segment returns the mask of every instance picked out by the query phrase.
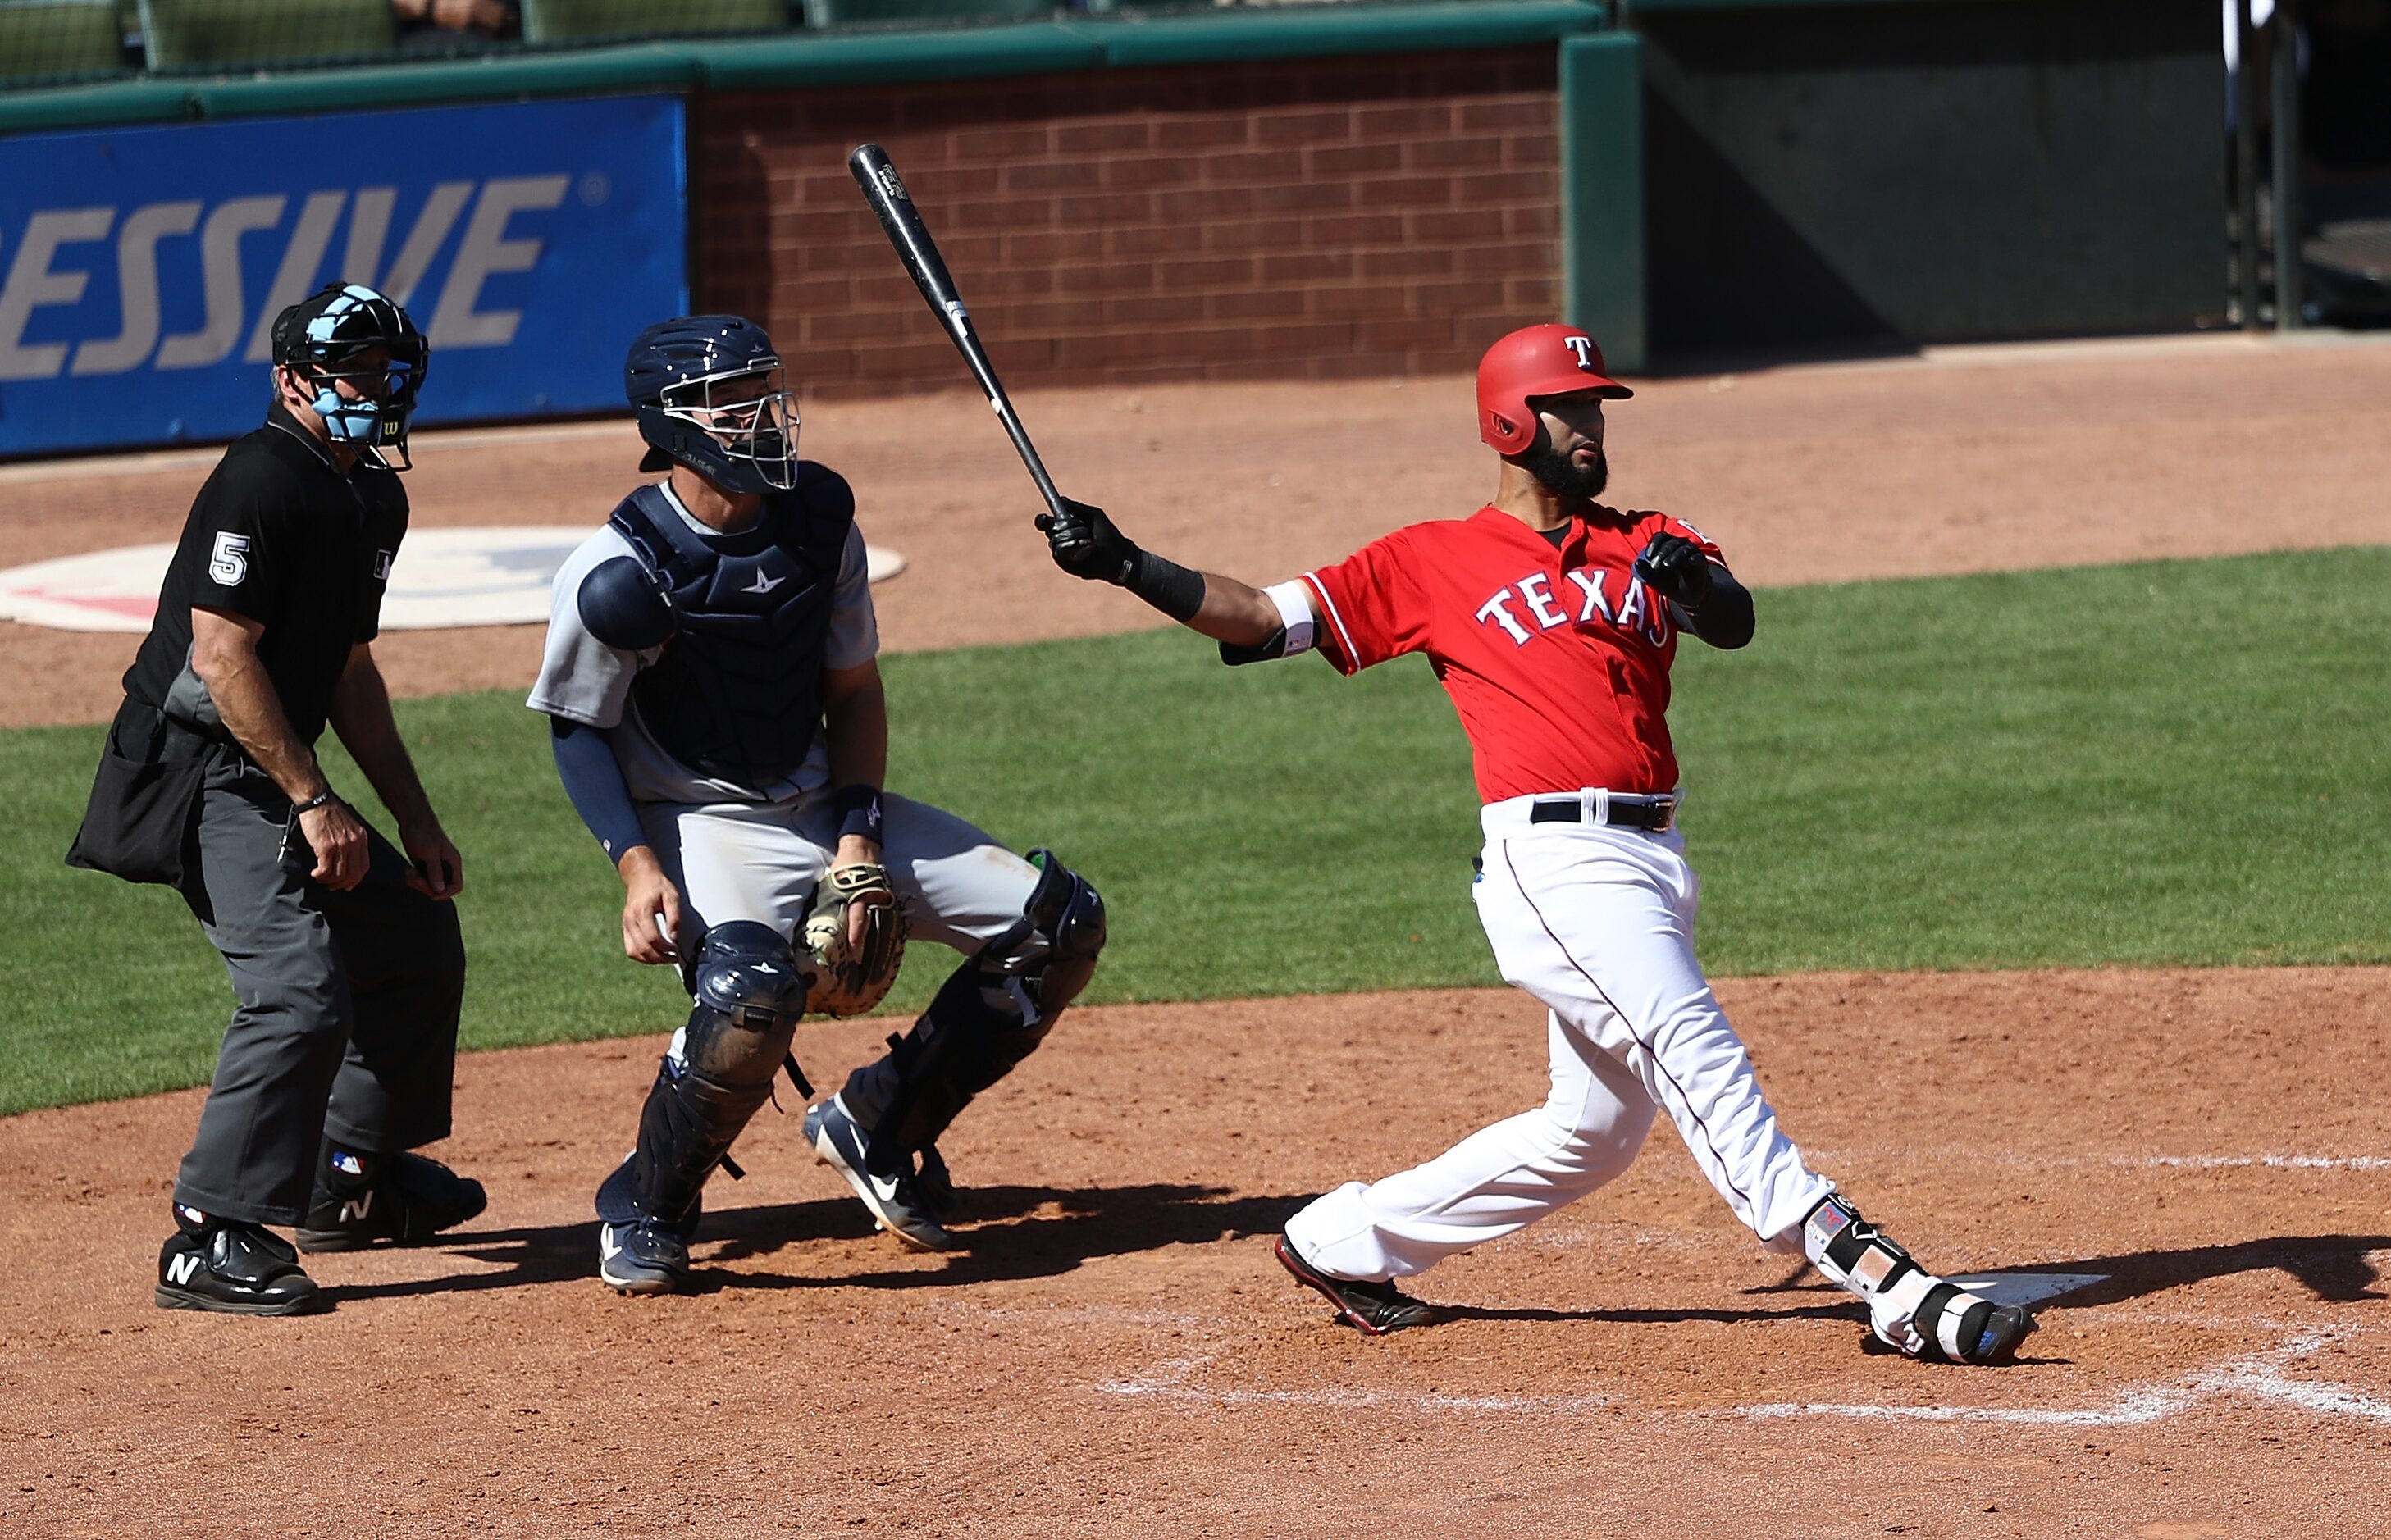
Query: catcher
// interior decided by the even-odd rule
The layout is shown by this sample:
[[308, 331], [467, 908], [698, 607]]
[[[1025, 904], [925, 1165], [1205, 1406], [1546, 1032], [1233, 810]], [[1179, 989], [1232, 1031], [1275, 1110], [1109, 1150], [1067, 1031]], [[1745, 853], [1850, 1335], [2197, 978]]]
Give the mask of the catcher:
[[769, 339], [752, 322], [718, 315], [677, 318], [647, 328], [629, 349], [625, 385], [648, 452], [640, 468], [669, 476], [638, 487], [557, 572], [542, 671], [527, 704], [550, 717], [554, 758], [567, 794], [623, 879], [622, 944], [636, 962], [679, 964], [694, 1005], [668, 1048], [642, 1110], [635, 1149], [598, 1187], [601, 1278], [622, 1293], [667, 1293], [686, 1287], [703, 1187], [717, 1165], [741, 1174], [727, 1151], [786, 1067], [801, 1096], [811, 1096], [789, 1049], [802, 1014], [868, 1012], [893, 983], [909, 931], [964, 955], [914, 1026], [805, 1116], [806, 1136], [889, 1232], [916, 1250], [946, 1250], [953, 1190], [934, 1142], [967, 1103], [1021, 1062], [1091, 979], [1106, 933], [1103, 904], [1092, 886], [1041, 851], [1023, 859], [953, 815], [884, 791], [888, 727], [864, 550], [848, 483], [821, 465], [796, 458], [798, 419]]

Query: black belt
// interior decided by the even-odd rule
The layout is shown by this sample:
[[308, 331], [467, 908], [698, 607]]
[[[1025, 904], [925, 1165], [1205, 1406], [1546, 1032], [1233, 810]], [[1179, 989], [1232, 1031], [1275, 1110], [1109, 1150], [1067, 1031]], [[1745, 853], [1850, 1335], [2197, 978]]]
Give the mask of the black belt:
[[1594, 822], [1656, 833], [1668, 831], [1673, 826], [1679, 800], [1671, 794], [1610, 794], [1606, 815], [1596, 817], [1591, 802], [1578, 799], [1540, 801], [1533, 803], [1529, 815], [1530, 823]]

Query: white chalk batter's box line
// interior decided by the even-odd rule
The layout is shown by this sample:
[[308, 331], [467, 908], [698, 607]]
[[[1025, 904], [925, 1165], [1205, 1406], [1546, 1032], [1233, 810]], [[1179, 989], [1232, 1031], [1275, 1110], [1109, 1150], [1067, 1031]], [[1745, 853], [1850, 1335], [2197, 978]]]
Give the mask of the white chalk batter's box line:
[[2371, 1172], [2391, 1170], [2391, 1156], [2372, 1155], [2337, 1156], [2297, 1154], [2225, 1155], [2067, 1155], [1976, 1146], [1927, 1149], [1912, 1146], [1881, 1146], [1861, 1150], [1812, 1150], [1805, 1152], [1821, 1168], [1855, 1161], [1864, 1153], [1872, 1157], [1929, 1160], [1943, 1156], [1960, 1157], [1978, 1162], [2034, 1168], [2191, 1169], [2194, 1170], [2258, 1169]]
[[2105, 1405], [2077, 1409], [1953, 1405], [1907, 1406], [1863, 1404], [1777, 1403], [1736, 1408], [1730, 1415], [1752, 1418], [1838, 1417], [1862, 1419], [2047, 1426], [2113, 1427], [2155, 1422], [2218, 1398], [2240, 1397], [2292, 1406], [2325, 1417], [2391, 1425], [2391, 1401], [2329, 1382], [2289, 1380], [2281, 1372], [2288, 1365], [2368, 1329], [2347, 1324], [2297, 1336], [2267, 1352], [2233, 1359], [2175, 1385], [2144, 1387], [2125, 1391]]
[[[2292, 1407], [2325, 1418], [2391, 1426], [2391, 1401], [2333, 1382], [2289, 1380], [2283, 1370], [2335, 1343], [2379, 1333], [2376, 1325], [2346, 1321], [2300, 1329], [2272, 1349], [2236, 1357], [2172, 1384], [2131, 1387], [2100, 1405], [2082, 1407], [2017, 1407], [1994, 1405], [1787, 1402], [1650, 1415], [1708, 1418], [1725, 1417], [1762, 1420], [1804, 1418], [2025, 1426], [2110, 1427], [2152, 1423], [2220, 1399], [2242, 1398]], [[1219, 1406], [1292, 1405], [1329, 1409], [1546, 1417], [1635, 1411], [1632, 1402], [1609, 1395], [1454, 1394], [1370, 1389], [1218, 1389], [1187, 1382], [1216, 1360], [1210, 1356], [1166, 1360], [1151, 1375], [1094, 1385], [1097, 1394]]]

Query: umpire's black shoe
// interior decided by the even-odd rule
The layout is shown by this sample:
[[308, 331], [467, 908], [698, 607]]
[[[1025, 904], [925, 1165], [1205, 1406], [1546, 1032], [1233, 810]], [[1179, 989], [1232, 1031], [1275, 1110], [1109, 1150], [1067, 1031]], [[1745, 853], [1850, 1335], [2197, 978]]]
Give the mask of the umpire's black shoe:
[[1391, 1281], [1348, 1280], [1326, 1274], [1306, 1263], [1283, 1232], [1274, 1242], [1274, 1255], [1299, 1283], [1320, 1292], [1336, 1306], [1340, 1319], [1368, 1335], [1378, 1336], [1407, 1328], [1433, 1324], [1441, 1317], [1437, 1308], [1402, 1293]]
[[306, 1218], [295, 1233], [299, 1249], [310, 1252], [351, 1251], [384, 1242], [400, 1246], [428, 1244], [436, 1234], [480, 1214], [486, 1206], [486, 1193], [481, 1182], [459, 1176], [440, 1162], [407, 1152], [385, 1155], [346, 1151], [327, 1141]]
[[291, 1315], [318, 1313], [331, 1308], [331, 1302], [300, 1266], [292, 1245], [257, 1225], [212, 1218], [177, 1205], [178, 1229], [162, 1245], [154, 1303], [160, 1307], [262, 1315]]

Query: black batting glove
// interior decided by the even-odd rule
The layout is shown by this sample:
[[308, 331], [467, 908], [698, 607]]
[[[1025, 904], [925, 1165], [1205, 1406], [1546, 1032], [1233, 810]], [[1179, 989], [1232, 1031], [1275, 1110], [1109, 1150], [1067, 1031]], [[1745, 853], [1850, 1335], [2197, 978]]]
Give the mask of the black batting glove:
[[1713, 582], [1709, 561], [1698, 544], [1683, 537], [1664, 532], [1654, 534], [1635, 562], [1635, 573], [1651, 588], [1688, 610], [1700, 608], [1711, 596]]
[[1035, 520], [1036, 527], [1046, 534], [1053, 561], [1065, 572], [1082, 579], [1126, 585], [1136, 568], [1142, 550], [1115, 526], [1102, 508], [1064, 497], [1061, 512], [1040, 514]]

